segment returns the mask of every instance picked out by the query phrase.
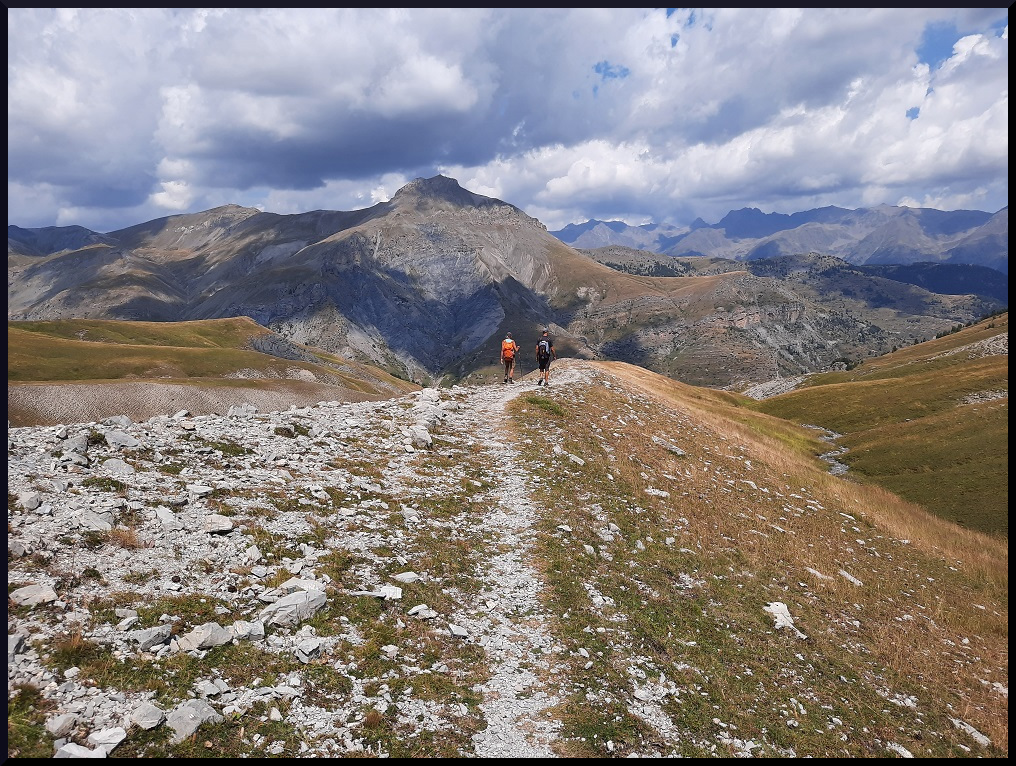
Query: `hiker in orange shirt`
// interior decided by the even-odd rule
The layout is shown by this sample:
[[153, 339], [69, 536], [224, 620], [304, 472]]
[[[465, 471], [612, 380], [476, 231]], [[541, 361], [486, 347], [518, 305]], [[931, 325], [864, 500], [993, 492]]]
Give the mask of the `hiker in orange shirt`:
[[501, 361], [504, 366], [504, 384], [514, 383], [513, 376], [515, 361], [515, 356], [518, 349], [518, 346], [512, 337], [512, 333], [508, 332], [501, 345]]

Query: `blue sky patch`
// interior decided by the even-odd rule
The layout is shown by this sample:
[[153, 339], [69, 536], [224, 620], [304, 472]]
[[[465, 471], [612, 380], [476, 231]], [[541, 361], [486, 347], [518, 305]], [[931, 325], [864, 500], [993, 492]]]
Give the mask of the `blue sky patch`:
[[596, 73], [600, 75], [602, 80], [605, 81], [612, 79], [626, 79], [630, 74], [630, 69], [621, 65], [613, 65], [605, 60], [595, 64], [593, 68]]
[[929, 65], [932, 70], [936, 69], [952, 55], [954, 44], [961, 38], [954, 24], [950, 22], [934, 22], [926, 26], [923, 33], [921, 42], [916, 50], [920, 61]]

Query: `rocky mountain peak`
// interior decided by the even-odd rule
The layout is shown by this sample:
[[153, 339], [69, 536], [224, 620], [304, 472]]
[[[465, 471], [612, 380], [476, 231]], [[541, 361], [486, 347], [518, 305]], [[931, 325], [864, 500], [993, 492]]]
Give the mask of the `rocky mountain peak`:
[[736, 211], [731, 211], [718, 223], [716, 228], [725, 230], [728, 236], [737, 237], [751, 237], [755, 238], [768, 236], [786, 227], [789, 216], [777, 213], [766, 214], [757, 208], [743, 208]]
[[417, 178], [402, 187], [392, 198], [392, 203], [400, 207], [409, 206], [413, 207], [444, 202], [457, 207], [483, 207], [508, 204], [499, 200], [473, 193], [461, 187], [455, 179], [441, 175], [437, 175], [430, 178]]

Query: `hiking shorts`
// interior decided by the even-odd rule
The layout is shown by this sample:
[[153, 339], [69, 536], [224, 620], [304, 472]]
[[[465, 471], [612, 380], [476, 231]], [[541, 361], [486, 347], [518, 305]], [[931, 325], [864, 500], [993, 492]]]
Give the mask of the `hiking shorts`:
[[539, 372], [544, 372], [548, 370], [551, 363], [552, 357], [538, 357]]

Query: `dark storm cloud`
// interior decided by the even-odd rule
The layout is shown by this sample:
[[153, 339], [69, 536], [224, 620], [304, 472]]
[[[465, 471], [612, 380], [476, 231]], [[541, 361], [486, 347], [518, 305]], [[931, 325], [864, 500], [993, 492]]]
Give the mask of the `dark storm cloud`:
[[163, 216], [234, 202], [282, 213], [316, 209], [358, 209], [388, 198], [413, 177], [444, 173], [474, 192], [505, 199], [554, 228], [588, 219], [689, 223], [696, 215], [713, 222], [735, 207], [791, 212], [831, 204], [849, 208], [881, 203], [994, 210], [1007, 204], [1008, 66], [1006, 9], [471, 9], [295, 9], [9, 9], [8, 93], [9, 223], [31, 226], [78, 224], [106, 231]]

